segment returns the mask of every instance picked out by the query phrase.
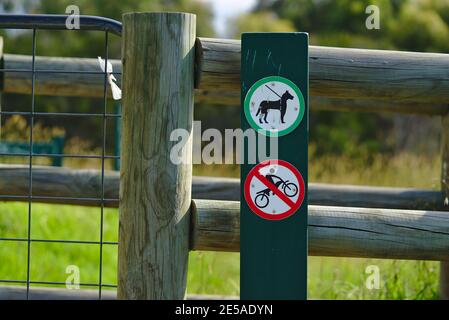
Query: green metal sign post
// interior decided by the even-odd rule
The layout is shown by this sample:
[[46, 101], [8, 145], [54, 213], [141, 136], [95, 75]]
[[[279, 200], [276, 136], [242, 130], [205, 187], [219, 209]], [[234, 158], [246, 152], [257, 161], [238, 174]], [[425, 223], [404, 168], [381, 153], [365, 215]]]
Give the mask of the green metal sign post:
[[[277, 138], [278, 151], [275, 159], [269, 154], [269, 160], [259, 158], [259, 148], [245, 140], [244, 151], [244, 162], [241, 166], [241, 292], [241, 299], [307, 299], [307, 189], [308, 165], [308, 35], [304, 33], [244, 33], [242, 37], [241, 94], [242, 99], [241, 126], [244, 131], [251, 128], [258, 131], [257, 139], [268, 137], [266, 143], [270, 144]], [[255, 158], [253, 152], [257, 152], [256, 163], [250, 163], [249, 159]]]

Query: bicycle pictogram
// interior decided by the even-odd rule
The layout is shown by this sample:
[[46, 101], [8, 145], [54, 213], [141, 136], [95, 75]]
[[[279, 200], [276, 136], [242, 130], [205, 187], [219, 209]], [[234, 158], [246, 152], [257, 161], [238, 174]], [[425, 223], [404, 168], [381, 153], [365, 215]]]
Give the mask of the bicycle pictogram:
[[303, 202], [305, 195], [305, 186], [304, 181], [300, 173], [294, 166], [287, 162], [282, 160], [263, 161], [252, 169], [247, 176], [244, 187], [244, 194], [246, 202], [253, 212], [263, 218], [271, 220], [278, 220], [286, 218], [296, 212]]
[[[279, 189], [287, 196], [291, 198], [295, 196], [298, 192], [298, 187], [295, 183], [284, 180], [280, 177], [273, 174], [269, 174], [264, 177]], [[254, 200], [257, 207], [261, 208], [265, 208], [269, 203], [270, 196], [276, 194], [268, 187], [258, 192], [257, 191], [257, 195]]]

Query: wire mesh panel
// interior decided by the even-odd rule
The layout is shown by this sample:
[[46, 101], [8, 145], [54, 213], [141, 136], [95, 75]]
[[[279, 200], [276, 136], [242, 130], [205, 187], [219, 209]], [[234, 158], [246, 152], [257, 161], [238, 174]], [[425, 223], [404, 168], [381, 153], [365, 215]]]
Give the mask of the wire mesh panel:
[[[105, 198], [105, 160], [112, 159], [117, 167], [119, 157], [117, 153], [110, 155], [106, 155], [107, 120], [120, 118], [119, 112], [108, 112], [108, 72], [108, 68], [104, 66], [104, 72], [100, 68], [93, 70], [56, 70], [36, 68], [36, 48], [40, 30], [66, 30], [66, 32], [77, 32], [66, 28], [67, 15], [0, 15], [0, 29], [32, 29], [32, 44], [30, 49], [31, 59], [31, 68], [23, 69], [8, 69], [2, 66], [0, 70], [4, 78], [6, 73], [23, 73], [29, 75], [31, 80], [30, 101], [29, 111], [18, 111], [14, 110], [4, 111], [0, 110], [0, 116], [9, 116], [20, 115], [28, 118], [29, 126], [29, 135], [28, 148], [10, 151], [0, 148], [0, 157], [23, 157], [27, 159], [27, 174], [28, 184], [22, 194], [0, 194], [0, 201], [26, 201], [28, 205], [26, 224], [26, 237], [6, 237], [0, 234], [0, 247], [7, 242], [20, 242], [26, 244], [26, 279], [0, 279], [0, 283], [26, 285], [26, 298], [30, 299], [30, 285], [63, 285], [67, 283], [60, 281], [45, 281], [45, 279], [36, 279], [31, 277], [31, 270], [34, 258], [38, 262], [46, 258], [33, 256], [32, 244], [44, 243], [57, 245], [68, 244], [76, 244], [86, 246], [98, 245], [98, 282], [80, 282], [79, 287], [93, 287], [98, 288], [98, 299], [102, 298], [102, 289], [108, 287], [116, 287], [116, 285], [103, 282], [104, 245], [117, 246], [117, 242], [109, 241], [104, 241], [104, 217], [107, 204], [113, 202], [119, 202], [117, 198]], [[83, 197], [50, 196], [36, 195], [33, 191], [33, 174], [36, 168], [32, 160], [41, 157], [64, 159], [70, 158], [89, 159], [96, 159], [101, 161], [101, 168], [98, 173], [101, 178], [100, 184], [99, 197], [87, 196]], [[102, 112], [44, 112], [36, 111], [35, 105], [36, 89], [36, 77], [40, 74], [56, 74], [62, 73], [67, 77], [76, 74], [103, 75], [102, 93], [97, 95], [102, 95]], [[56, 239], [36, 238], [32, 236], [33, 203], [45, 201], [63, 203], [84, 203], [91, 202], [100, 205], [100, 217], [97, 241], [70, 239]], [[33, 129], [36, 117], [65, 117], [73, 119], [92, 118], [100, 119], [101, 124], [97, 129], [101, 131], [102, 140], [101, 147], [101, 154], [90, 154], [42, 152], [37, 152], [37, 145], [33, 136]], [[88, 16], [79, 16], [79, 30], [86, 30], [104, 32], [104, 44], [103, 53], [105, 66], [108, 66], [109, 46], [109, 40], [110, 34], [121, 36], [121, 24], [116, 21], [100, 17]], [[121, 73], [113, 72], [114, 76]]]

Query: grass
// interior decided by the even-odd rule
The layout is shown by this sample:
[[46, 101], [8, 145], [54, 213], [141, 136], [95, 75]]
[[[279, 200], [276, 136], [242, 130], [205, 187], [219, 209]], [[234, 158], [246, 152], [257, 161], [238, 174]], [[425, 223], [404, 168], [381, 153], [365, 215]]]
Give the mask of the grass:
[[[99, 268], [100, 248], [98, 244], [56, 243], [50, 243], [32, 242], [31, 247], [31, 259], [30, 278], [34, 281], [48, 281], [65, 282], [68, 275], [65, 268], [69, 265], [77, 265], [80, 269], [80, 282], [85, 283], [99, 283]], [[31, 239], [99, 241], [100, 219], [100, 209], [76, 206], [60, 205], [32, 204]], [[5, 241], [0, 244], [0, 274], [1, 279], [13, 279], [26, 280], [27, 242]], [[0, 208], [0, 232], [2, 238], [27, 238], [28, 205], [24, 203], [1, 203]], [[116, 260], [117, 248], [113, 245], [104, 245], [103, 264], [103, 283], [116, 283]], [[105, 209], [104, 216], [104, 241], [117, 242], [118, 214], [117, 209]]]
[[[437, 262], [402, 261], [392, 260], [309, 257], [309, 298], [314, 299], [434, 299], [439, 298], [437, 292], [439, 267]], [[409, 154], [402, 154], [391, 157], [381, 156], [356, 161], [342, 157], [324, 157], [316, 158], [311, 154], [309, 174], [309, 180], [315, 182], [345, 183], [358, 184], [431, 188], [435, 189], [439, 187], [439, 159], [420, 157]], [[56, 244], [32, 242], [31, 247], [31, 259], [30, 272], [31, 280], [65, 282], [68, 276], [66, 269], [68, 265], [77, 265], [80, 269], [80, 283], [97, 283], [99, 279], [100, 246], [96, 244]], [[36, 204], [32, 205], [31, 237], [35, 239], [47, 239], [99, 241], [100, 209], [75, 206]], [[188, 293], [228, 295], [239, 295], [239, 253], [191, 252], [189, 261], [188, 284]], [[11, 241], [0, 241], [0, 280], [26, 280], [27, 242]], [[27, 238], [28, 205], [24, 203], [0, 203], [0, 238]], [[113, 245], [103, 245], [103, 283], [116, 284], [116, 264], [117, 248]], [[118, 213], [116, 209], [104, 209], [104, 241], [117, 241], [118, 225]], [[194, 167], [194, 173], [198, 175], [218, 175], [239, 176], [238, 166]], [[378, 266], [380, 273], [380, 289], [369, 290], [365, 285], [368, 275], [365, 269], [371, 265]]]

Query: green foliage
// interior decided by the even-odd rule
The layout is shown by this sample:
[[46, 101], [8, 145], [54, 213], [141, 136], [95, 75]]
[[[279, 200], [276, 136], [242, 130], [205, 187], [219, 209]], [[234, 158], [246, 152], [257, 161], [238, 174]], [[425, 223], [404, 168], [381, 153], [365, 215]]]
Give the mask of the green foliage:
[[345, 113], [320, 111], [312, 113], [310, 127], [312, 139], [316, 146], [316, 154], [321, 155], [326, 153], [343, 154], [354, 157], [362, 158], [372, 154], [378, 151], [387, 151], [386, 147], [380, 143], [384, 138], [385, 131], [382, 128], [383, 122], [381, 117], [375, 114]]
[[[212, 24], [212, 11], [209, 5], [197, 0], [122, 0], [118, 1], [104, 0], [58, 0], [60, 1], [46, 0], [30, 1], [25, 0], [4, 2], [2, 9], [8, 12], [21, 12], [37, 14], [66, 14], [66, 8], [70, 5], [77, 5], [82, 15], [96, 15], [112, 18], [120, 21], [123, 13], [130, 12], [157, 11], [170, 11], [191, 12], [197, 14], [197, 35], [210, 37], [214, 35]], [[94, 58], [105, 55], [104, 49], [105, 37], [103, 32], [83, 31], [71, 31], [37, 30], [37, 36], [36, 51], [38, 55], [47, 56], [80, 57]], [[76, 119], [64, 117], [39, 117], [43, 126], [63, 126], [66, 130], [67, 139], [79, 137], [100, 147], [102, 141], [101, 119], [87, 118]], [[103, 106], [102, 99], [54, 97], [37, 96], [35, 102], [35, 110], [42, 112], [76, 112], [95, 113], [102, 112]], [[31, 55], [31, 31], [7, 32], [1, 30], [0, 35], [4, 37], [4, 52]], [[3, 110], [14, 111], [30, 111], [30, 95], [19, 95], [7, 94], [3, 98]], [[120, 59], [121, 55], [121, 42], [119, 36], [109, 35], [109, 58]], [[107, 141], [108, 152], [112, 152], [113, 142], [113, 123], [110, 118], [108, 122]], [[113, 103], [108, 101], [108, 112], [112, 112]], [[1, 121], [5, 123], [8, 117], [2, 117]]]
[[294, 27], [291, 21], [284, 19], [279, 19], [273, 12], [267, 11], [257, 12], [248, 14], [243, 16], [239, 16], [234, 19], [230, 25], [231, 33], [237, 38], [239, 37], [241, 32], [252, 31], [256, 30], [260, 32], [291, 32], [295, 31]]
[[[200, 36], [213, 36], [214, 33], [212, 25], [212, 12], [209, 6], [196, 0], [123, 0], [119, 1], [99, 0], [79, 0], [74, 3], [73, 0], [62, 0], [58, 1], [50, 0], [40, 0], [37, 2], [28, 3], [24, 2], [24, 8], [27, 13], [52, 14], [66, 14], [66, 8], [71, 5], [78, 5], [81, 15], [95, 15], [102, 16], [121, 21], [123, 14], [129, 12], [162, 11], [178, 11], [195, 13], [197, 16], [197, 34]], [[94, 57], [99, 54], [103, 54], [104, 37], [103, 33], [95, 32], [82, 33], [65, 31], [59, 32], [51, 31], [53, 32], [42, 32], [45, 36], [41, 37], [37, 43], [37, 50], [41, 55], [50, 53], [54, 56], [83, 56]], [[24, 34], [21, 36], [10, 36], [6, 34], [8, 41], [6, 50], [9, 52], [20, 49], [29, 49], [22, 46], [29, 44], [29, 34]], [[111, 56], [120, 57], [120, 41], [111, 44], [110, 52]]]
[[[292, 27], [298, 31], [309, 32], [311, 44], [327, 46], [351, 47], [416, 51], [449, 52], [449, 0], [327, 0], [260, 0], [252, 13], [238, 17], [234, 33], [237, 37], [241, 31], [272, 31], [256, 18], [269, 15], [272, 26], [279, 25]], [[315, 144], [317, 154], [329, 153], [340, 154], [363, 158], [370, 154], [389, 151], [393, 149], [392, 139], [387, 139], [391, 132], [393, 118], [379, 115], [333, 112], [311, 112], [310, 140]], [[368, 16], [365, 9], [370, 5], [378, 5], [380, 13], [380, 29], [367, 30], [365, 23]]]
[[449, 52], [449, 1], [438, 1], [439, 5], [436, 5], [437, 1], [425, 1], [423, 0], [416, 3], [408, 2], [404, 4], [395, 21], [391, 21], [391, 31], [390, 38], [395, 47], [406, 50], [416, 51]]

